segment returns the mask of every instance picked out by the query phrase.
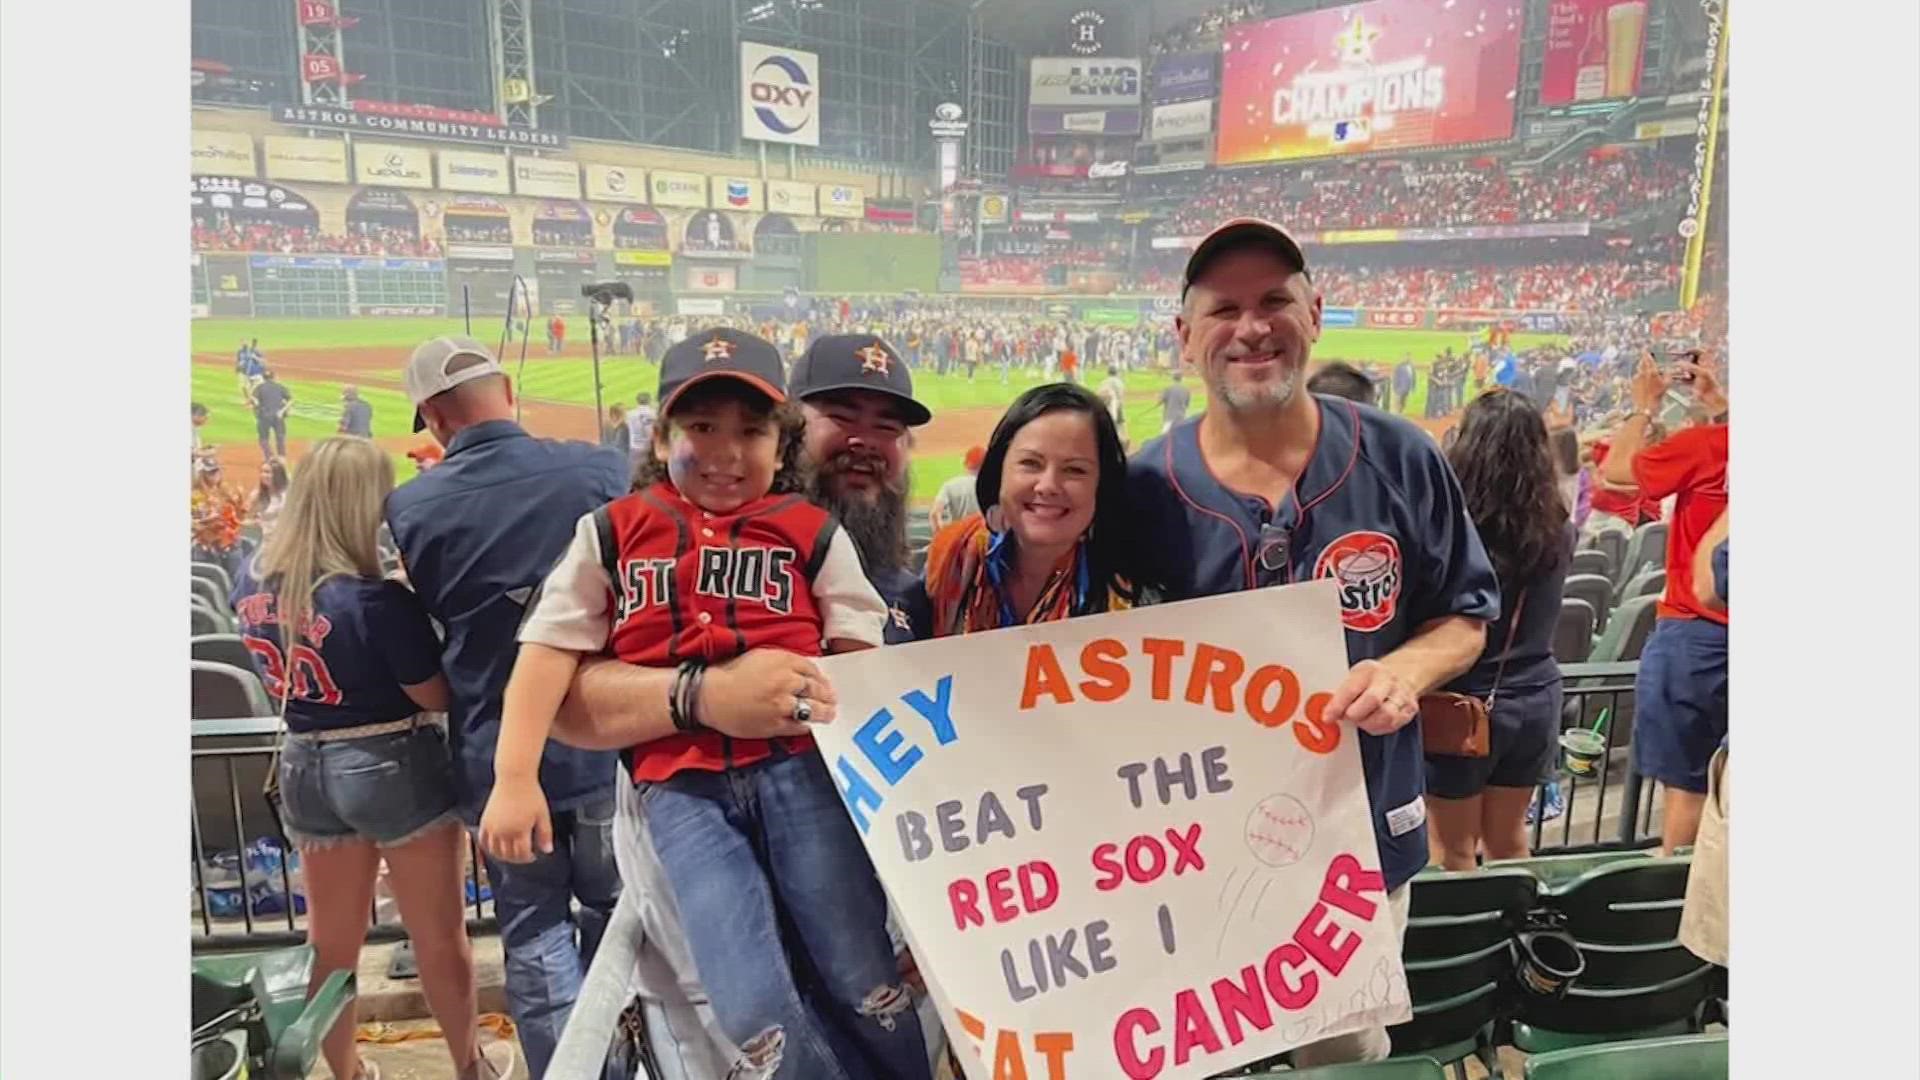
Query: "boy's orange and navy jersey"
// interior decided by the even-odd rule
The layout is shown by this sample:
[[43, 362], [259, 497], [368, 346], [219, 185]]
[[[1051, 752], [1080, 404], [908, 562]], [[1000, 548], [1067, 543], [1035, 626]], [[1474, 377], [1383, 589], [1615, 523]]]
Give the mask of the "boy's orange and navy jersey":
[[[661, 483], [617, 500], [582, 518], [572, 544], [547, 580], [520, 633], [520, 640], [578, 652], [609, 653], [633, 665], [671, 668], [690, 658], [719, 663], [755, 648], [773, 647], [808, 656], [821, 655], [823, 639], [846, 638], [879, 645], [888, 610], [862, 571], [858, 553], [831, 515], [798, 495], [767, 495], [725, 515], [711, 514], [683, 498], [670, 484]], [[760, 760], [771, 754], [769, 743], [704, 733], [675, 735], [634, 748], [629, 755], [634, 780], [661, 780], [683, 769], [719, 770]], [[784, 740], [795, 753], [809, 748], [810, 738]]]

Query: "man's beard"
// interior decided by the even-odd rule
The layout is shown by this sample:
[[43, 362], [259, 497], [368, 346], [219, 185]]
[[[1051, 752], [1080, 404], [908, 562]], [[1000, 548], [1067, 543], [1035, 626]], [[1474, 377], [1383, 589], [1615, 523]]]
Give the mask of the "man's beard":
[[841, 453], [818, 465], [813, 472], [810, 495], [814, 503], [832, 512], [853, 541], [869, 574], [877, 571], [902, 569], [907, 559], [906, 528], [907, 493], [910, 488], [910, 468], [906, 469], [898, 482], [882, 478], [878, 490], [837, 494], [834, 479], [846, 471], [853, 458], [851, 454]]
[[1227, 380], [1228, 368], [1223, 364], [1210, 380], [1210, 388], [1214, 397], [1230, 409], [1243, 410], [1286, 406], [1294, 397], [1302, 384], [1305, 366], [1303, 362], [1294, 366], [1292, 371], [1275, 380], [1243, 387], [1230, 387]]

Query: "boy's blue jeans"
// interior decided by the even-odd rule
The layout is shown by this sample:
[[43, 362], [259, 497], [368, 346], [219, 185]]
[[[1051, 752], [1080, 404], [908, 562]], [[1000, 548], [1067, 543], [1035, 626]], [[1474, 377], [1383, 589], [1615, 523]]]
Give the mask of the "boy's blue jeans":
[[778, 750], [774, 758], [725, 772], [684, 771], [665, 781], [642, 784], [639, 793], [653, 846], [681, 914], [689, 951], [722, 1030], [744, 1055], [738, 1075], [801, 1080], [928, 1080], [928, 1056], [909, 990], [902, 982], [886, 928], [886, 900], [857, 833], [818, 754], [790, 755]]

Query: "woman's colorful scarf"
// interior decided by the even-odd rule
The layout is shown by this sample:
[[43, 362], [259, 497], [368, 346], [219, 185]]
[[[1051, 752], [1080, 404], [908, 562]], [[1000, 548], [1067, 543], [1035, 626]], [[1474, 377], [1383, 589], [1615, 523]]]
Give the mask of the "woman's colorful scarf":
[[1029, 611], [1016, 613], [1007, 588], [1013, 571], [1014, 538], [1011, 531], [995, 532], [980, 514], [975, 514], [942, 530], [931, 543], [926, 569], [926, 586], [933, 609], [935, 637], [1066, 619], [1087, 612], [1124, 610], [1138, 603], [1130, 584], [1118, 580], [1095, 587], [1092, 578], [1084, 540], [1063, 557]]

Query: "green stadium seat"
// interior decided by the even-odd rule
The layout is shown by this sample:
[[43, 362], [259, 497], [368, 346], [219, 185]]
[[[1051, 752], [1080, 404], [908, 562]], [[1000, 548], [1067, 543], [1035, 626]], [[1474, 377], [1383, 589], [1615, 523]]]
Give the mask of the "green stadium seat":
[[1609, 577], [1603, 572], [1585, 572], [1576, 570], [1565, 579], [1563, 590], [1563, 598], [1584, 600], [1593, 608], [1595, 616], [1594, 631], [1598, 634], [1606, 629], [1608, 618], [1614, 605], [1615, 589]]
[[1457, 1073], [1464, 1080], [1466, 1059], [1475, 1057], [1495, 1080], [1502, 1076], [1494, 1046], [1494, 1034], [1501, 1015], [1501, 982], [1490, 982], [1449, 999], [1425, 1003], [1415, 1002], [1413, 1019], [1388, 1029], [1395, 1057], [1415, 1056], [1457, 1066]]
[[1584, 662], [1591, 652], [1596, 615], [1594, 607], [1586, 600], [1576, 597], [1566, 597], [1562, 601], [1557, 617], [1552, 642], [1553, 655], [1558, 662], [1568, 664]]
[[1608, 529], [1600, 532], [1591, 538], [1594, 549], [1604, 552], [1608, 557], [1607, 575], [1616, 585], [1621, 576], [1620, 571], [1626, 557], [1630, 539], [1629, 535], [1616, 529]]
[[1610, 577], [1613, 569], [1612, 559], [1606, 551], [1594, 548], [1575, 551], [1569, 571], [1569, 575], [1598, 575]]
[[1659, 596], [1665, 592], [1667, 572], [1663, 569], [1649, 569], [1641, 572], [1621, 588], [1621, 598], [1650, 595]]
[[1295, 1080], [1445, 1080], [1446, 1072], [1440, 1064], [1429, 1057], [1405, 1057], [1380, 1062], [1337, 1065], [1259, 1074], [1274, 1077], [1289, 1077]]
[[1650, 567], [1664, 568], [1668, 526], [1666, 522], [1657, 521], [1643, 523], [1635, 529], [1627, 544], [1625, 555], [1614, 567], [1614, 579], [1617, 584], [1624, 583]]
[[1611, 615], [1607, 628], [1596, 642], [1587, 662], [1606, 663], [1638, 660], [1645, 642], [1652, 632], [1657, 615], [1658, 596], [1635, 596], [1622, 601]]
[[213, 611], [224, 614], [230, 610], [228, 595], [220, 591], [218, 587], [213, 581], [196, 575], [190, 581], [192, 595], [205, 600]]
[[1557, 918], [1579, 946], [1587, 968], [1562, 999], [1521, 995], [1516, 1016], [1515, 1045], [1528, 1053], [1579, 1042], [1611, 1041], [1657, 1033], [1698, 1032], [1703, 1008], [1713, 987], [1714, 968], [1685, 949], [1676, 939], [1691, 859], [1680, 857], [1641, 857], [1598, 864], [1544, 892], [1542, 905]]
[[1499, 1076], [1497, 1056], [1493, 1053], [1493, 1035], [1501, 1003], [1500, 988], [1510, 982], [1512, 967], [1511, 935], [1540, 897], [1540, 881], [1524, 870], [1499, 868], [1460, 872], [1425, 870], [1410, 882], [1409, 917], [1403, 951], [1414, 1015], [1410, 1021], [1389, 1030], [1395, 1056], [1420, 1055], [1463, 1069], [1465, 1058], [1477, 1058], [1495, 1076]]
[[1726, 1080], [1730, 1072], [1728, 1038], [1724, 1033], [1642, 1040], [1544, 1052], [1529, 1058], [1525, 1071], [1526, 1080]]
[[203, 600], [195, 596], [191, 609], [191, 635], [228, 634], [232, 629], [231, 624], [206, 606]]
[[192, 637], [190, 642], [191, 660], [208, 661], [229, 665], [244, 671], [254, 671], [252, 656], [245, 646], [244, 639], [235, 634], [203, 634]]
[[1533, 856], [1525, 859], [1495, 861], [1486, 863], [1481, 873], [1498, 870], [1509, 871], [1524, 871], [1537, 879], [1544, 891], [1563, 886], [1595, 868], [1624, 860], [1643, 860], [1651, 857], [1649, 852], [1631, 850], [1562, 855]]
[[225, 568], [212, 563], [196, 561], [191, 564], [191, 572], [194, 578], [207, 580], [212, 583], [222, 598], [230, 597], [232, 590], [232, 583]]
[[357, 996], [355, 972], [332, 972], [310, 999], [307, 994], [315, 954], [307, 945], [261, 953], [202, 956], [192, 959], [192, 1021], [195, 1033], [237, 1027], [246, 1029], [252, 1067], [248, 1074], [274, 1080], [304, 1080], [318, 1056], [322, 1038]]

